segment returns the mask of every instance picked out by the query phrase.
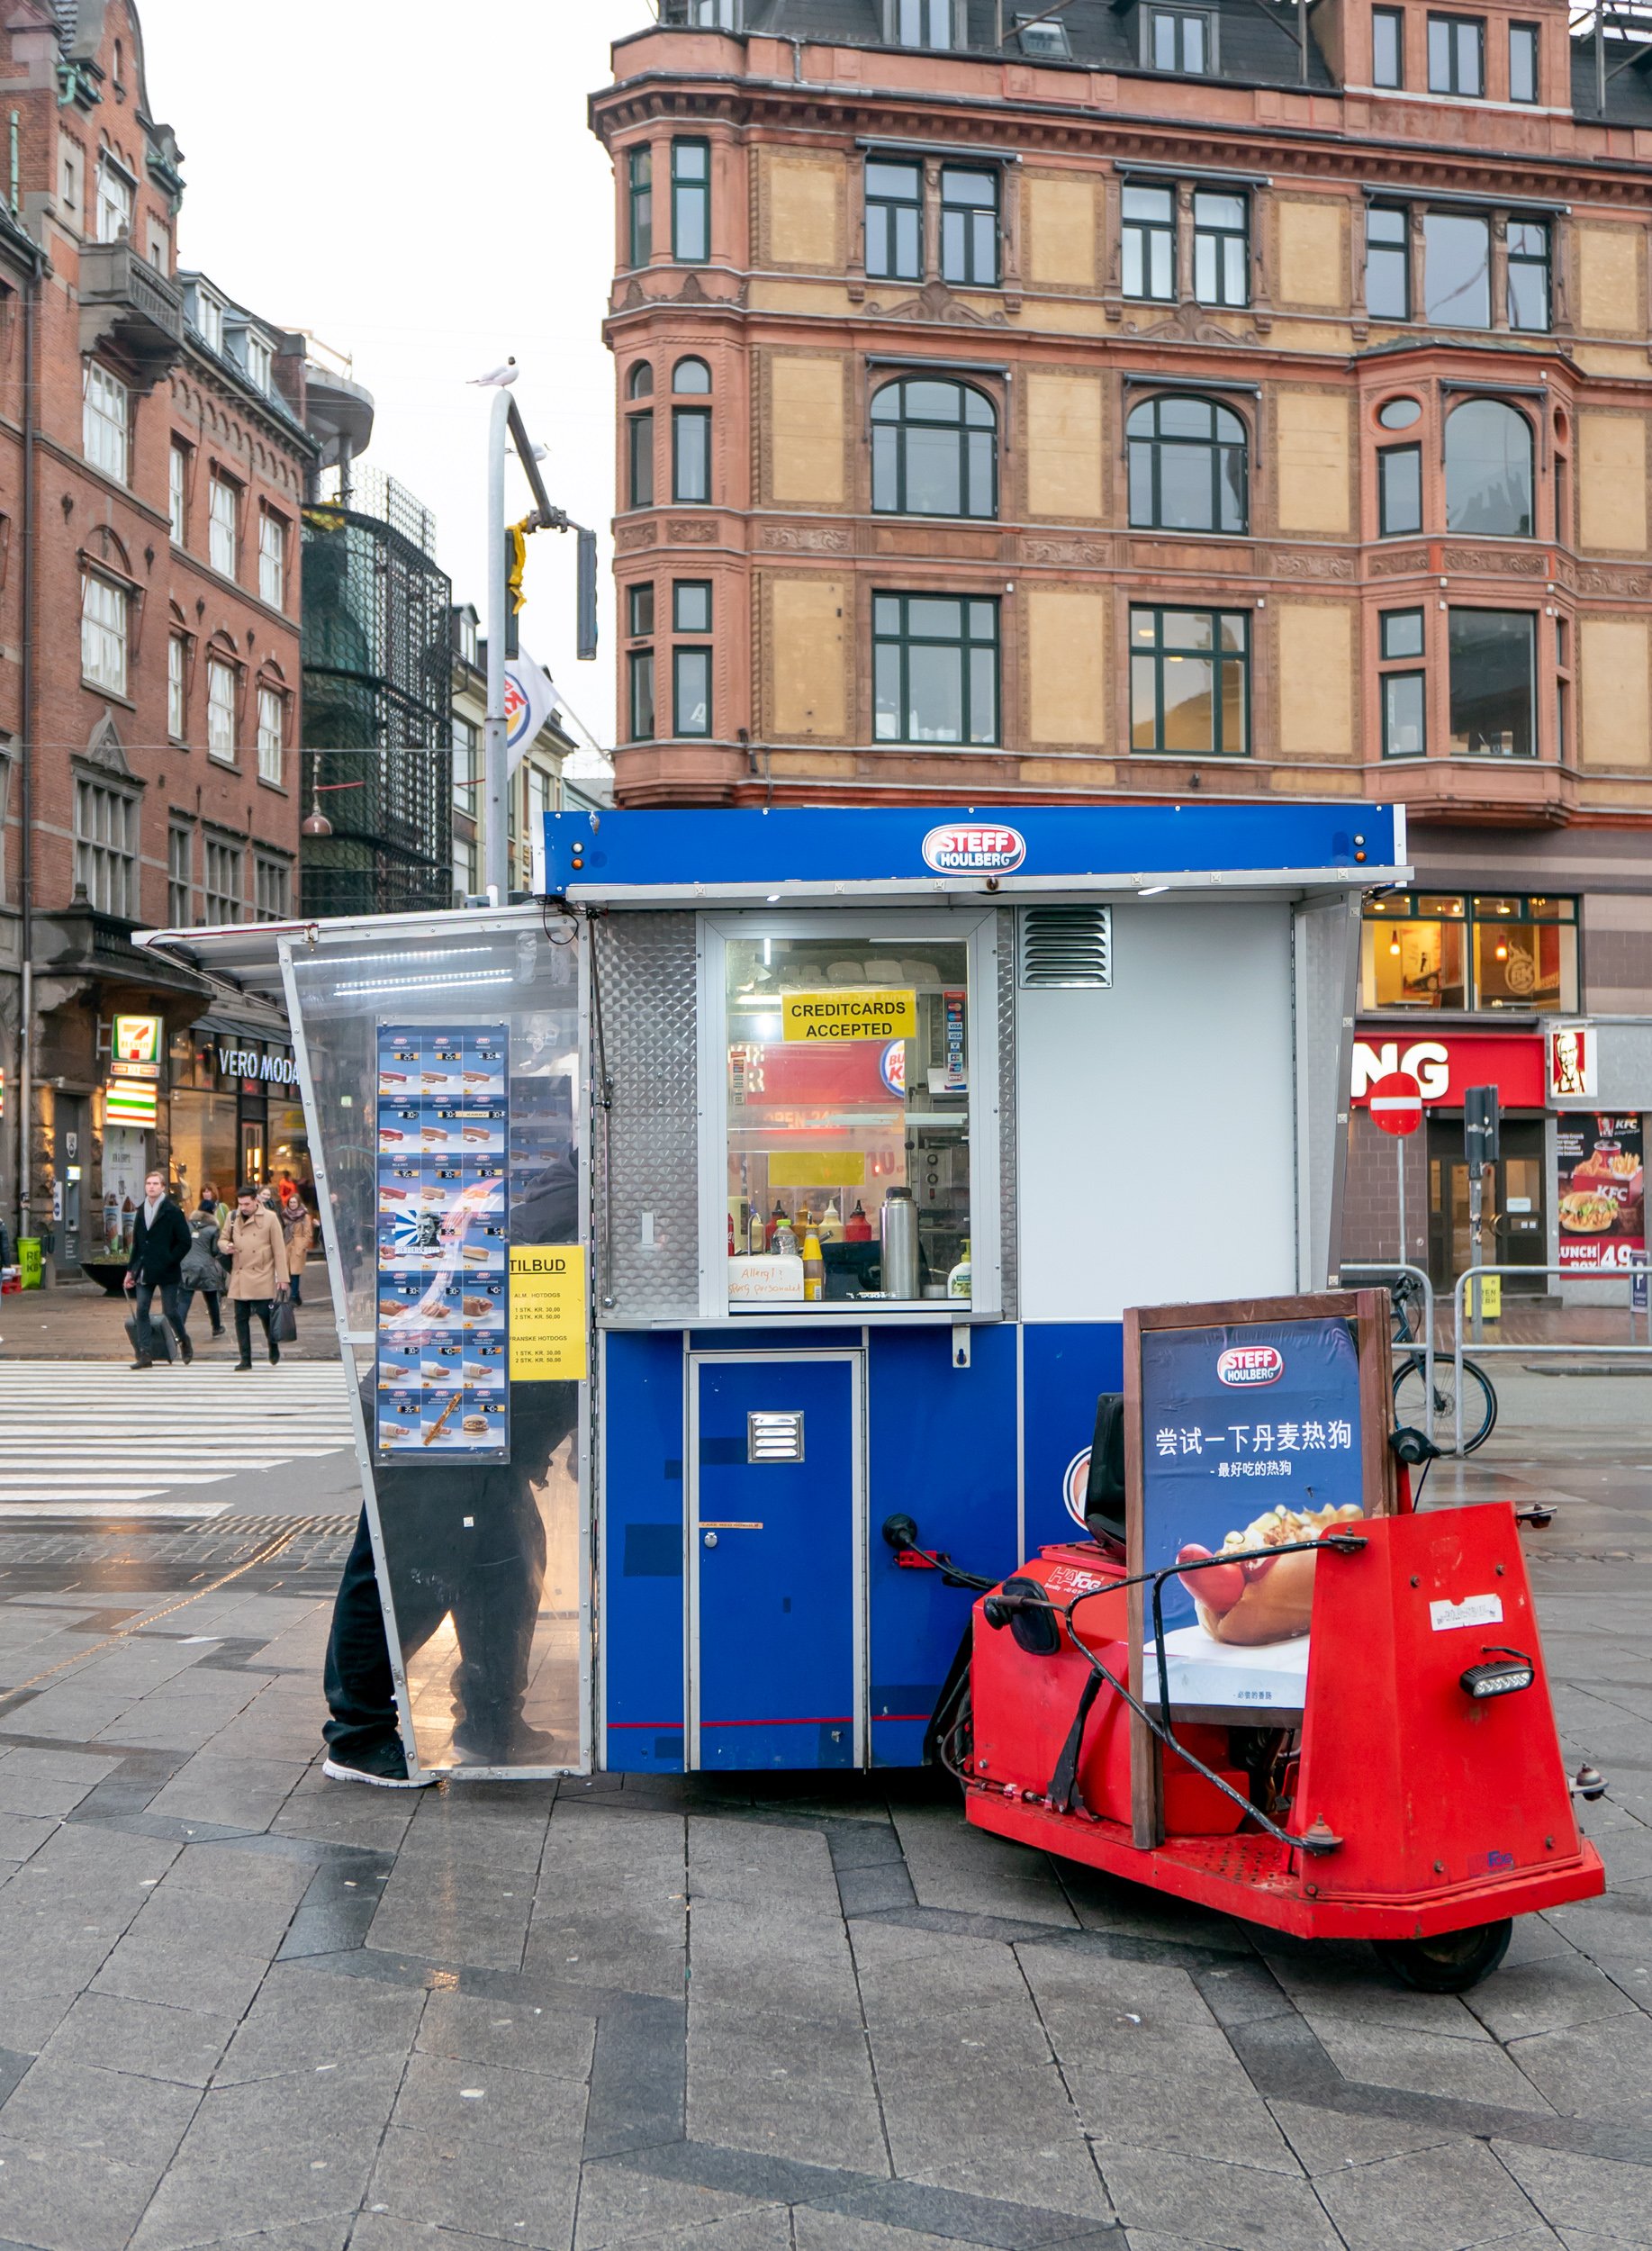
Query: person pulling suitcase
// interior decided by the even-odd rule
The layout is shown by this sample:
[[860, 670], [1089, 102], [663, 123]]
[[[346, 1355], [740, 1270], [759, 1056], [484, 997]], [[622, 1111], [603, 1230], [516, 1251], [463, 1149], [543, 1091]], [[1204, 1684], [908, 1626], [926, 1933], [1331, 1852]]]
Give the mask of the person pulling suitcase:
[[123, 1286], [135, 1296], [132, 1333], [135, 1369], [148, 1369], [155, 1363], [155, 1342], [150, 1315], [154, 1296], [158, 1289], [165, 1315], [176, 1339], [179, 1352], [186, 1365], [194, 1357], [179, 1296], [182, 1262], [192, 1248], [191, 1230], [182, 1210], [167, 1193], [165, 1177], [158, 1171], [146, 1176], [144, 1201], [134, 1218], [132, 1246]]

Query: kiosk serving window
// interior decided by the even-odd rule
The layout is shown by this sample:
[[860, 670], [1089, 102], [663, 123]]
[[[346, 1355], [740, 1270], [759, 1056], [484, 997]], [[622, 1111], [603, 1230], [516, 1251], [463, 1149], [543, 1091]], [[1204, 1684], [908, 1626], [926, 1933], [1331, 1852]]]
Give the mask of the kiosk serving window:
[[974, 957], [980, 934], [967, 923], [938, 937], [927, 918], [911, 933], [887, 923], [872, 936], [844, 916], [812, 934], [731, 927], [722, 936], [724, 1162], [718, 1224], [726, 1243], [727, 1302], [729, 1311], [932, 1304], [966, 1308], [982, 1298], [975, 1270], [971, 1123], [989, 1080], [976, 1033]]

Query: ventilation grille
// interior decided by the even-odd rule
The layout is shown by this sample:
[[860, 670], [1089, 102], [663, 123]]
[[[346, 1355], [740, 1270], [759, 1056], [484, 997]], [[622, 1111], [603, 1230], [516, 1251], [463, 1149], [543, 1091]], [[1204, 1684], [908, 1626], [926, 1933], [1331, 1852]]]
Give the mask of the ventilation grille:
[[1106, 988], [1111, 986], [1111, 909], [1106, 906], [1051, 906], [1028, 907], [1022, 913], [1019, 983], [1023, 989]]
[[748, 1414], [748, 1463], [803, 1461], [804, 1458], [804, 1417], [801, 1412], [757, 1412]]

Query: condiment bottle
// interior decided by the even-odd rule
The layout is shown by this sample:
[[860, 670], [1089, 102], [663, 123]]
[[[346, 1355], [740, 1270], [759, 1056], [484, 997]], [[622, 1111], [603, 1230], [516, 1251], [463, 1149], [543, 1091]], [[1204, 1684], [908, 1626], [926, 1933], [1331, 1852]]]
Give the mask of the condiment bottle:
[[803, 1250], [804, 1297], [807, 1301], [817, 1301], [824, 1297], [824, 1262], [819, 1238], [811, 1227], [804, 1238]]
[[853, 1211], [844, 1225], [844, 1234], [845, 1242], [867, 1242], [871, 1240], [871, 1224], [864, 1212], [862, 1201], [858, 1198]]
[[749, 1225], [749, 1249], [752, 1255], [762, 1255], [766, 1244], [765, 1225], [760, 1206], [754, 1202], [751, 1208]]
[[947, 1279], [947, 1295], [949, 1298], [969, 1299], [972, 1295], [971, 1285], [970, 1245], [969, 1239], [965, 1239], [961, 1258], [950, 1271]]
[[839, 1215], [836, 1200], [833, 1198], [828, 1203], [817, 1231], [822, 1243], [844, 1240], [844, 1224]]
[[766, 1235], [766, 1248], [772, 1251], [777, 1249], [776, 1237], [778, 1231], [786, 1224], [786, 1215], [778, 1198], [767, 1225]]

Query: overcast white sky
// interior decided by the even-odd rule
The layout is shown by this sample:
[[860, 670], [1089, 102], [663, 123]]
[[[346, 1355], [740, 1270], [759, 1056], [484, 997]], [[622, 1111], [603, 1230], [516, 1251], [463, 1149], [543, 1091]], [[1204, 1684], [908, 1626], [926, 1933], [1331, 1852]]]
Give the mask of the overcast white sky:
[[[139, 0], [152, 113], [174, 126], [185, 161], [179, 261], [209, 273], [230, 294], [275, 322], [309, 330], [348, 356], [377, 403], [370, 460], [399, 478], [436, 511], [440, 557], [460, 599], [485, 609], [484, 464], [488, 393], [465, 384], [514, 352], [523, 370], [515, 389], [532, 434], [551, 449], [541, 467], [552, 499], [600, 534], [603, 651], [594, 665], [573, 659], [574, 540], [544, 534], [529, 542], [523, 639], [604, 744], [612, 743], [613, 646], [609, 584], [613, 399], [609, 356], [600, 337], [613, 251], [609, 164], [586, 125], [586, 95], [609, 79], [608, 42], [651, 20], [645, 0], [280, 0], [281, 5], [225, 7], [222, 0]], [[510, 498], [531, 504], [519, 478]]]

